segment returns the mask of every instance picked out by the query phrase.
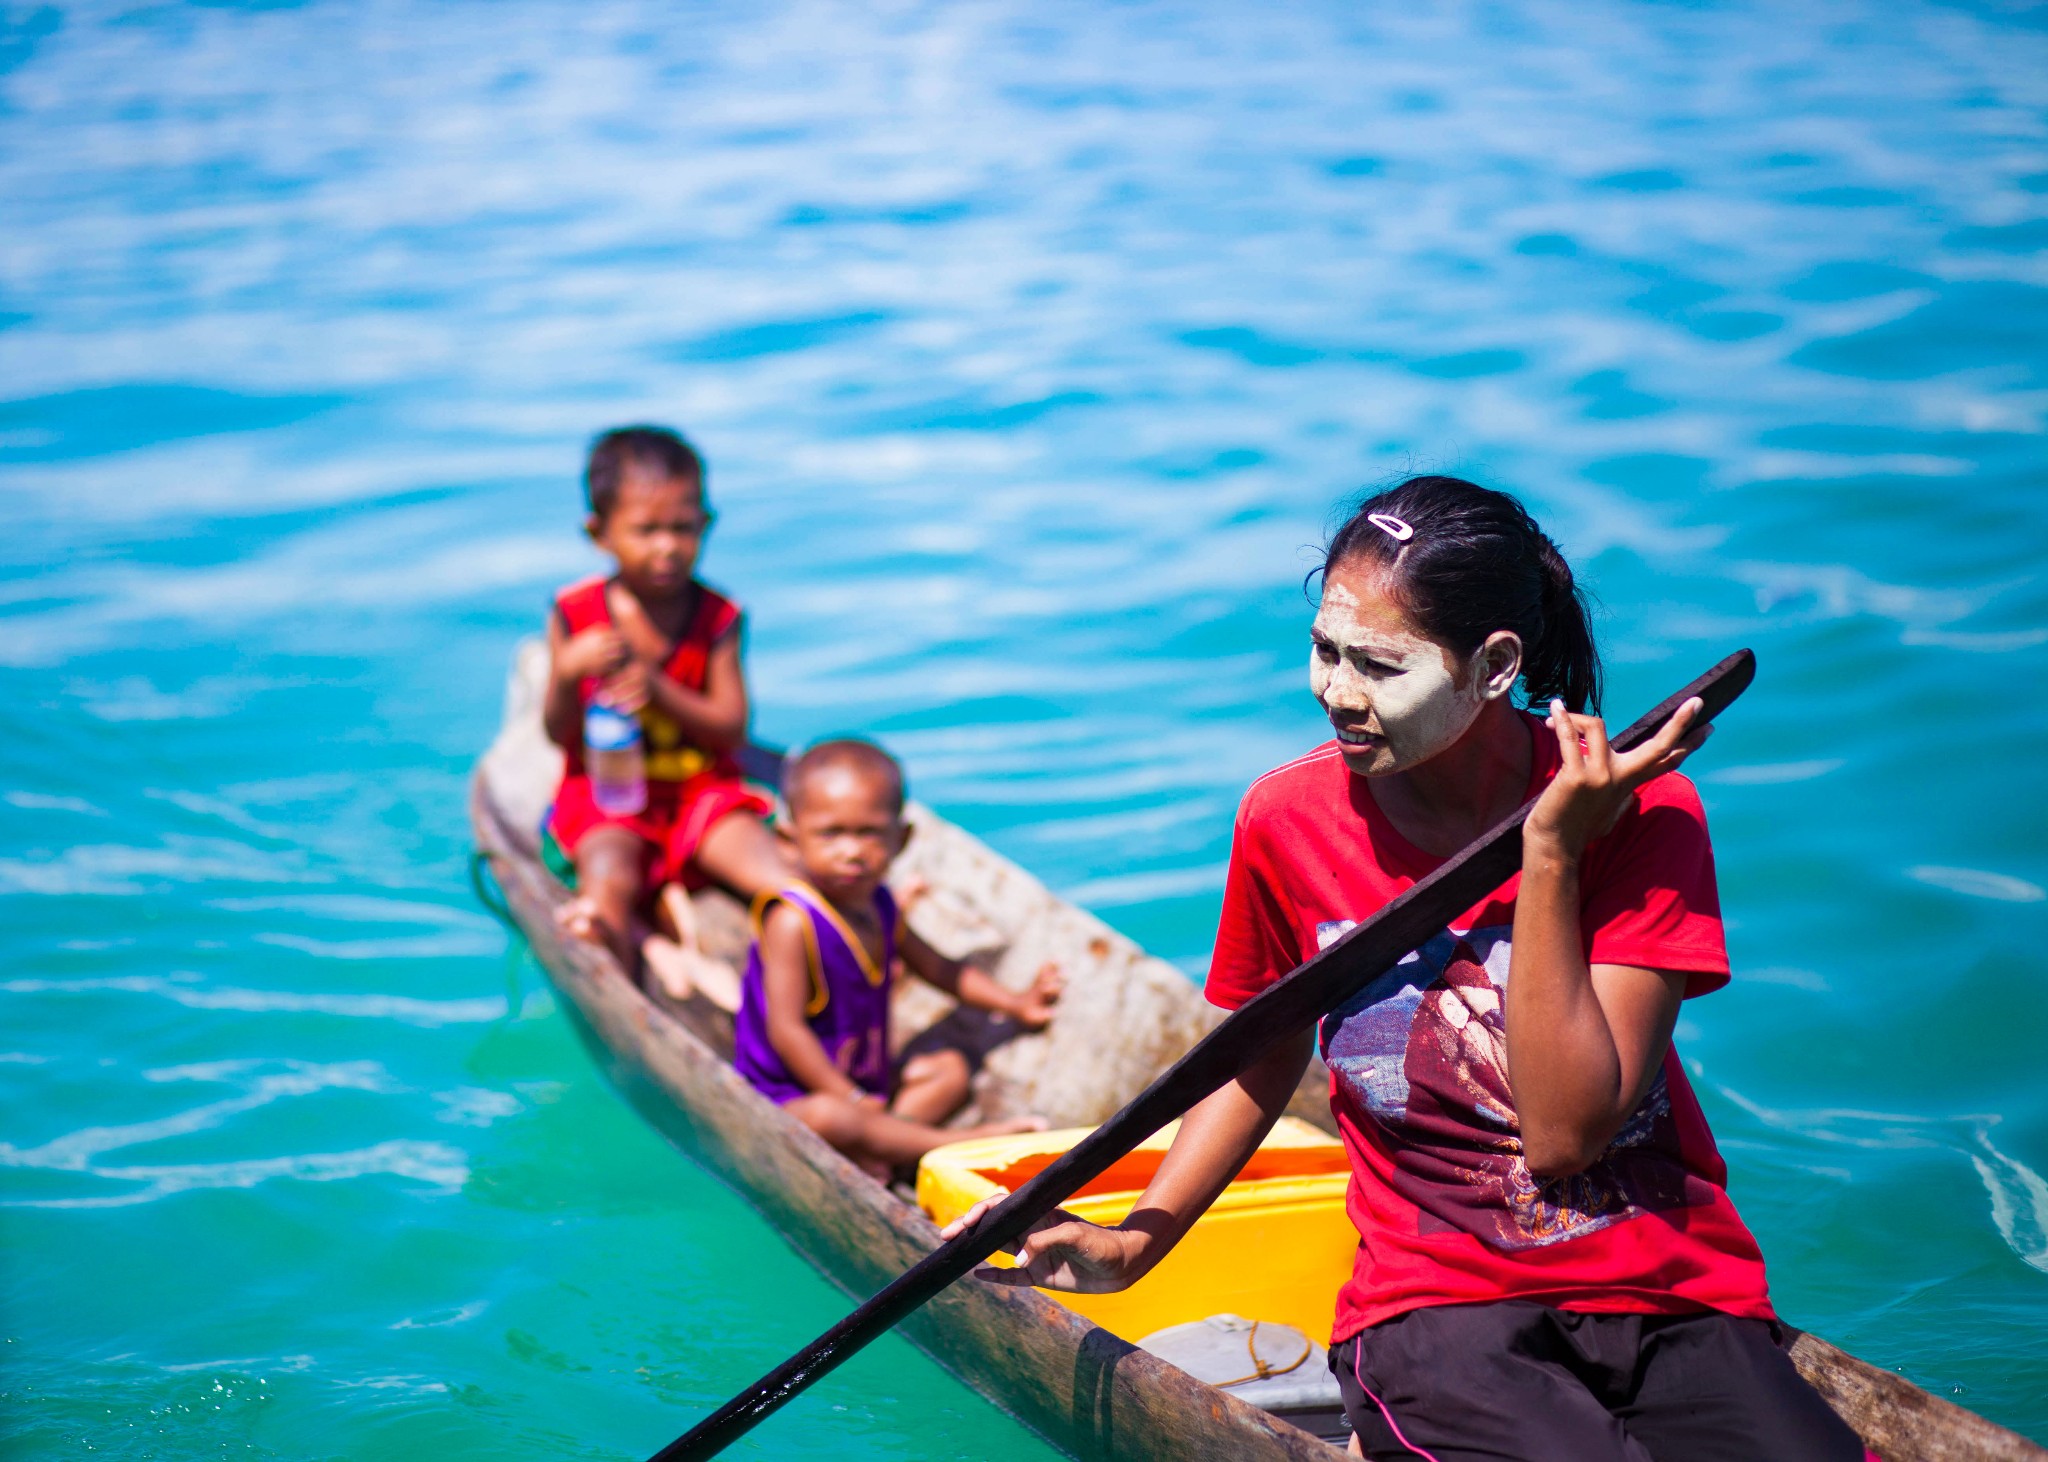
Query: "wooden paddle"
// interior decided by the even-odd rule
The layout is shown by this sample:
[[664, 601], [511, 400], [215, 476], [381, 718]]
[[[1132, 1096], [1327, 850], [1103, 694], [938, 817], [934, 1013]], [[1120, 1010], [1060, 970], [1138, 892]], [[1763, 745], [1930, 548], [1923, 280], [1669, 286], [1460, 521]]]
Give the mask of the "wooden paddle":
[[[1533, 798], [1437, 869], [1229, 1016], [1126, 1106], [984, 1216], [975, 1227], [940, 1245], [813, 1342], [655, 1455], [654, 1462], [696, 1462], [713, 1457], [785, 1403], [996, 1252], [1018, 1244], [1037, 1221], [1160, 1129], [1247, 1068], [1273, 1044], [1317, 1022], [1498, 887], [1519, 868], [1521, 827], [1534, 804]], [[1611, 738], [1615, 751], [1626, 751], [1646, 741], [1691, 697], [1704, 702], [1697, 726], [1712, 720], [1751, 683], [1755, 669], [1754, 653], [1742, 649]]]

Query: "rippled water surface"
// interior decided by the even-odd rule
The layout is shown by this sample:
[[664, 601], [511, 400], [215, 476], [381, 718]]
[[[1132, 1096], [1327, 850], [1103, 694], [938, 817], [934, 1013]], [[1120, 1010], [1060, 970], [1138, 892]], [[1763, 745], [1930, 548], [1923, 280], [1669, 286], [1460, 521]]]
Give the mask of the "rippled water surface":
[[[2048, 44], [2039, 7], [1817, 2], [1785, 6], [399, 6], [10, 8], [0, 40], [0, 1194], [0, 1429], [10, 1456], [637, 1457], [841, 1313], [846, 1301], [734, 1198], [671, 1152], [603, 1085], [545, 992], [465, 889], [464, 773], [496, 722], [504, 663], [555, 585], [595, 563], [576, 532], [579, 445], [622, 418], [678, 421], [705, 446], [722, 517], [704, 571], [749, 603], [759, 731], [783, 742], [854, 727], [898, 747], [921, 795], [1194, 975], [1212, 938], [1232, 807], [1249, 778], [1320, 739], [1304, 683], [1306, 555], [1343, 495], [1416, 466], [1454, 468], [1521, 491], [1557, 530], [1603, 601], [1616, 714], [1629, 715], [1738, 644], [1757, 648], [1763, 675], [1702, 761], [1738, 977], [1679, 1028], [1787, 1317], [1999, 1420], [2048, 1439], [2048, 839], [2048, 580]], [[880, 1345], [750, 1440], [753, 1456], [1046, 1457], [1044, 1446], [900, 1342]]]

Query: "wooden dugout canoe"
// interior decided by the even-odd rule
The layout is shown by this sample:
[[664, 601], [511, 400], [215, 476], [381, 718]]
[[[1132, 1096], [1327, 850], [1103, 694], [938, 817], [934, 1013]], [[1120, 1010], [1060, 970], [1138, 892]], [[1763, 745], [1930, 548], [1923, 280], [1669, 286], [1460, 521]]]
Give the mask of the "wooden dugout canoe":
[[[561, 765], [540, 727], [538, 700], [545, 650], [523, 645], [508, 687], [504, 726], [473, 777], [470, 811], [476, 836], [514, 916], [592, 1053], [621, 1092], [681, 1149], [733, 1186], [827, 1277], [855, 1298], [865, 1297], [937, 1244], [937, 1232], [916, 1207], [868, 1177], [747, 1085], [730, 1067], [731, 1017], [701, 998], [680, 1005], [649, 998], [599, 948], [559, 937], [552, 915], [567, 893], [539, 862], [536, 831]], [[977, 953], [1000, 980], [1021, 985], [1049, 958], [1066, 968], [1067, 994], [1046, 1032], [1009, 1038], [991, 1049], [962, 1122], [1031, 1111], [1061, 1126], [1095, 1125], [1115, 1111], [1220, 1018], [1185, 977], [928, 809], [914, 807], [915, 835], [891, 876], [924, 879], [931, 889], [909, 916], [931, 944], [953, 955]], [[968, 1282], [959, 1283], [904, 1324], [908, 1338], [947, 1369], [1070, 1455], [1081, 1458], [1336, 1462], [1343, 1452], [1095, 1326], [1040, 1293]], [[2048, 1451], [1804, 1333], [1793, 1348], [1800, 1369], [1886, 1462], [2048, 1462]], [[945, 1019], [970, 1039], [989, 1036], [939, 992], [906, 980], [893, 1016], [898, 1044]], [[733, 963], [744, 957], [746, 927], [735, 900], [703, 893], [696, 900], [705, 951]], [[1314, 1062], [1291, 1110], [1328, 1129], [1327, 1073]]]

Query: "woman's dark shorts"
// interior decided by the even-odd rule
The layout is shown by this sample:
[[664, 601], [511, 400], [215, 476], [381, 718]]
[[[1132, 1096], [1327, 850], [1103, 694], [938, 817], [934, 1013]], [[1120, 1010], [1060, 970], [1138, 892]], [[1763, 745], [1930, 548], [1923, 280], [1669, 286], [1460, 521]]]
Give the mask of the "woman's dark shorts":
[[1421, 1309], [1385, 1321], [1330, 1349], [1330, 1362], [1366, 1456], [1381, 1462], [1747, 1462], [1864, 1462], [1866, 1452], [1852, 1431], [1797, 1373], [1778, 1324], [1712, 1313], [1678, 1316], [1583, 1314], [1509, 1301]]

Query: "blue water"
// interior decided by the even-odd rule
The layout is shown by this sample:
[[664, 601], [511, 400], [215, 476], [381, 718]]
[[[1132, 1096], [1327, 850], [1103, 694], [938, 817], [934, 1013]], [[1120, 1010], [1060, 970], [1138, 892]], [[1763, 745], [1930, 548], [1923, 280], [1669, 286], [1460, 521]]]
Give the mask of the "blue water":
[[[17, 6], [0, 34], [0, 716], [0, 1429], [8, 1456], [639, 1457], [840, 1314], [846, 1302], [734, 1198], [669, 1151], [602, 1083], [544, 989], [465, 891], [464, 774], [496, 723], [503, 667], [554, 586], [595, 564], [578, 535], [578, 449], [596, 428], [635, 417], [680, 422], [708, 452], [721, 519], [704, 571], [748, 603], [759, 732], [782, 741], [859, 728], [899, 749], [920, 795], [1193, 974], [1212, 939], [1232, 806], [1250, 778], [1319, 739], [1305, 684], [1304, 570], [1343, 496], [1416, 467], [1457, 469], [1525, 494], [1598, 590], [1616, 714], [1629, 715], [1739, 644], [1757, 648], [1763, 672], [1698, 766], [1718, 848], [1737, 982], [1688, 1010], [1679, 1031], [1787, 1317], [1996, 1419], [2048, 1440], [2048, 896], [2048, 702], [2048, 11], [2022, 4], [1243, 6], [1032, 6]], [[882, 1344], [754, 1437], [753, 1456], [1043, 1457], [1044, 1446], [903, 1344]]]

